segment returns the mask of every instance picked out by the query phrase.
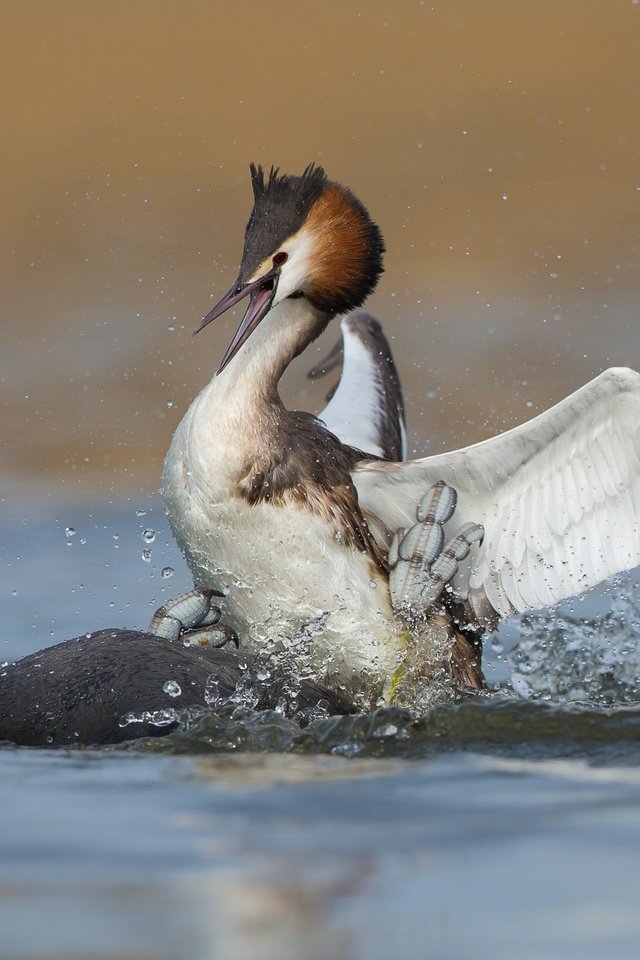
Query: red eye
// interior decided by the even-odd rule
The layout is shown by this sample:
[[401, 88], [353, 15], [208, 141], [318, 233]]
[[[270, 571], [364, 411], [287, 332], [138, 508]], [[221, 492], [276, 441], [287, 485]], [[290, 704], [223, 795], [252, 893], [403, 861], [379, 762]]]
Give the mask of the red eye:
[[288, 254], [282, 251], [273, 256], [273, 265], [277, 267], [282, 266], [288, 259]]

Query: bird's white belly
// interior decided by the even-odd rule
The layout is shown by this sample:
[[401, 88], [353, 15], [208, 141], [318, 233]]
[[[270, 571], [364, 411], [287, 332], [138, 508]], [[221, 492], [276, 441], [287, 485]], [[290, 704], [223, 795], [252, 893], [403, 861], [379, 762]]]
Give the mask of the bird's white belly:
[[298, 666], [307, 667], [316, 679], [352, 693], [365, 690], [375, 693], [397, 666], [404, 648], [392, 618], [386, 577], [375, 573], [366, 554], [336, 541], [328, 524], [297, 503], [279, 506], [266, 502], [251, 506], [237, 496], [220, 503], [204, 503], [201, 497], [175, 484], [165, 483], [165, 496], [174, 533], [188, 561], [196, 584], [230, 591], [223, 603], [224, 620], [237, 631], [242, 647], [251, 651], [284, 649], [295, 653]]

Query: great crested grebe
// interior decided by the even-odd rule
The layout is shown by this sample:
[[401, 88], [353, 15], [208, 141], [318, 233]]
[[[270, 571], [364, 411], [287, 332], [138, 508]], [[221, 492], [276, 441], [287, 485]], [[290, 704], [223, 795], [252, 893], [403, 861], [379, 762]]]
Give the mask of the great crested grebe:
[[[311, 165], [298, 177], [250, 166], [255, 203], [247, 227], [238, 280], [199, 325], [200, 329], [246, 297], [250, 303], [214, 377], [191, 405], [174, 436], [164, 467], [163, 490], [172, 529], [198, 586], [229, 589], [224, 616], [249, 650], [287, 649], [295, 654], [306, 673], [367, 703], [392, 699], [405, 662], [430, 656], [429, 643], [459, 683], [480, 687], [483, 682], [472, 634], [510, 613], [552, 604], [640, 562], [640, 376], [629, 369], [611, 369], [536, 419], [494, 438], [455, 452], [402, 463], [402, 400], [391, 378], [376, 390], [370, 350], [363, 349], [321, 418], [285, 409], [277, 385], [288, 364], [324, 330], [331, 319], [361, 306], [382, 273], [383, 239], [364, 206], [347, 188], [328, 179], [322, 168]], [[412, 608], [429, 622], [418, 650], [411, 650]], [[343, 319], [345, 355], [365, 344]], [[349, 417], [359, 403], [362, 418]], [[434, 603], [445, 580], [447, 591]]]

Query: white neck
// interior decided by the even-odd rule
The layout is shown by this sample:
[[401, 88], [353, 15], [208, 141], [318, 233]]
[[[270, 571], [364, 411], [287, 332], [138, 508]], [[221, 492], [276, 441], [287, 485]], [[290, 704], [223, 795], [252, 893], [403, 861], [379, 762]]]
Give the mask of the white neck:
[[330, 318], [313, 307], [305, 297], [285, 299], [272, 308], [236, 355], [220, 374], [214, 375], [210, 385], [218, 403], [228, 402], [247, 406], [269, 402], [279, 403], [277, 385], [288, 365], [306, 346], [322, 332]]

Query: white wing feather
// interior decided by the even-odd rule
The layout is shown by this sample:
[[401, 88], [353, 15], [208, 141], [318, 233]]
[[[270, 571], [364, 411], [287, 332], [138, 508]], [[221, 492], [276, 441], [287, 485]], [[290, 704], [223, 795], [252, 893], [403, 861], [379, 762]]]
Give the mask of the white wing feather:
[[389, 460], [389, 450], [395, 448], [401, 460], [406, 454], [406, 435], [401, 391], [388, 343], [378, 322], [367, 314], [357, 313], [343, 318], [341, 322], [343, 349], [342, 371], [339, 383], [327, 405], [317, 416], [345, 444], [374, 456]]
[[612, 575], [640, 564], [640, 375], [626, 368], [610, 369], [542, 415], [499, 436], [461, 450], [407, 463], [360, 463], [353, 472], [360, 503], [378, 535], [412, 523], [416, 505], [426, 487], [440, 478], [458, 489], [458, 507], [450, 525], [452, 530], [470, 520], [484, 524], [485, 540], [459, 572], [452, 587], [459, 598], [467, 601], [476, 617], [488, 617], [547, 606], [578, 593]]

